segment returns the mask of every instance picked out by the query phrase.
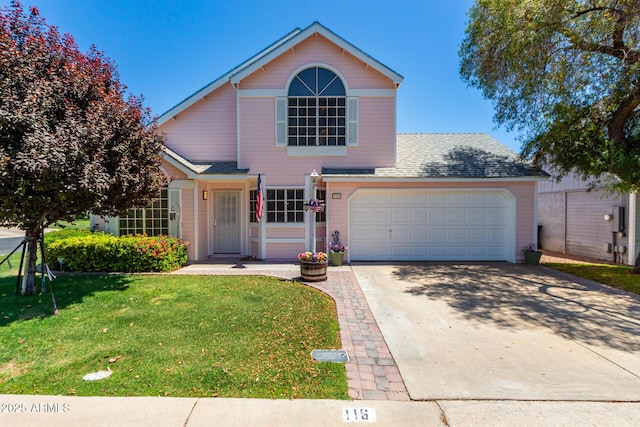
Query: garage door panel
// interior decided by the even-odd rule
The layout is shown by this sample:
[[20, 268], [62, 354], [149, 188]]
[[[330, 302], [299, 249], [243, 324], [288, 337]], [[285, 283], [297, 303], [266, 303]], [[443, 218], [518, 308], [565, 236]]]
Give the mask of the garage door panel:
[[486, 209], [482, 209], [474, 208], [468, 210], [468, 220], [469, 222], [477, 225], [486, 224], [488, 221]]
[[487, 240], [500, 242], [504, 242], [508, 239], [507, 231], [505, 228], [499, 227], [491, 227], [485, 229], [487, 234]]
[[421, 243], [426, 241], [429, 237], [430, 233], [428, 228], [424, 227], [419, 227], [421, 228], [412, 228], [410, 233], [409, 236], [409, 240], [412, 242], [416, 242]]
[[487, 205], [490, 206], [502, 206], [506, 205], [507, 201], [504, 194], [500, 192], [495, 192], [493, 193], [487, 193]]
[[424, 245], [418, 245], [416, 246], [411, 246], [410, 249], [410, 257], [407, 259], [415, 260], [426, 259], [428, 258], [429, 250], [428, 246]]
[[410, 195], [409, 201], [409, 205], [412, 206], [426, 206], [429, 202], [429, 195], [427, 194], [419, 194], [415, 193]]
[[410, 230], [409, 230], [405, 228], [398, 227], [394, 227], [396, 228], [393, 228], [391, 233], [389, 233], [390, 240], [391, 244], [396, 243], [404, 243], [409, 241], [410, 239]]
[[429, 224], [440, 225], [446, 225], [448, 216], [446, 209], [438, 208], [432, 208], [427, 210], [427, 216]]
[[424, 209], [417, 209], [413, 208], [408, 210], [409, 214], [409, 218], [412, 224], [417, 225], [415, 226], [426, 225], [427, 223], [427, 215]]
[[453, 210], [448, 210], [447, 223], [450, 224], [464, 224], [468, 223], [468, 211], [461, 209], [457, 209]]
[[449, 258], [458, 259], [462, 259], [468, 256], [468, 250], [469, 248], [465, 245], [449, 245], [447, 248], [447, 257]]
[[393, 259], [406, 259], [410, 258], [410, 247], [406, 245], [393, 245], [395, 246], [391, 246], [391, 254], [390, 254]]
[[363, 224], [369, 224], [370, 222], [370, 214], [368, 211], [359, 209], [354, 209], [351, 214], [350, 219], [351, 224], [356, 225]]
[[488, 235], [489, 233], [487, 229], [478, 227], [474, 227], [476, 228], [471, 228], [470, 227], [468, 236], [469, 240], [476, 241], [485, 241], [488, 239]]
[[446, 206], [451, 207], [466, 207], [468, 204], [468, 195], [463, 193], [459, 193], [461, 194], [450, 194], [447, 199]]
[[391, 212], [391, 222], [395, 224], [409, 224], [410, 222], [410, 212], [409, 212], [405, 209], [396, 209], [392, 211]]
[[503, 245], [496, 245], [494, 246], [489, 246], [485, 249], [487, 249], [487, 254], [495, 258], [501, 258], [506, 259], [507, 256], [506, 249]]
[[370, 252], [372, 258], [375, 259], [382, 259], [389, 258], [389, 247], [379, 247], [375, 246], [377, 247], [369, 247], [369, 254]]
[[409, 194], [392, 194], [391, 198], [390, 199], [391, 203], [396, 206], [407, 206], [411, 204], [411, 198]]
[[468, 197], [468, 201], [470, 206], [487, 206], [488, 202], [488, 198], [490, 198], [491, 197], [484, 193], [478, 193], [476, 194], [469, 194]]
[[498, 210], [494, 209], [487, 212], [487, 223], [490, 224], [504, 224], [508, 222], [507, 214], [507, 210], [506, 209], [502, 209]]
[[367, 226], [352, 227], [351, 231], [352, 235], [351, 239], [352, 243], [365, 243], [372, 241], [380, 241], [379, 236], [382, 230], [376, 227], [372, 227], [367, 225]]
[[392, 211], [388, 210], [376, 209], [372, 209], [369, 214], [368, 222], [371, 224], [390, 224]]
[[498, 191], [455, 191], [451, 193], [429, 190], [361, 190], [350, 202], [350, 251], [352, 260], [506, 260], [509, 235], [509, 211], [506, 198]]
[[440, 245], [438, 246], [430, 246], [428, 251], [429, 255], [428, 254], [428, 259], [432, 259], [437, 260], [447, 259], [448, 254], [447, 253], [447, 248], [444, 246]]
[[447, 231], [445, 228], [439, 227], [430, 227], [428, 228], [427, 237], [428, 239], [434, 241], [443, 241], [447, 239]]
[[468, 236], [467, 229], [462, 227], [458, 227], [454, 228], [450, 228], [448, 231], [448, 236], [451, 241], [466, 241], [468, 240]]

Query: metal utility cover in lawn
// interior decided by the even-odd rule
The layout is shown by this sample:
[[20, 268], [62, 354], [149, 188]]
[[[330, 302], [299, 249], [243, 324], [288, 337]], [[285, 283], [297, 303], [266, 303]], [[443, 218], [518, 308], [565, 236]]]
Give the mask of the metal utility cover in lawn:
[[313, 359], [318, 362], [323, 362], [344, 363], [349, 361], [349, 357], [346, 350], [313, 350], [311, 353]]

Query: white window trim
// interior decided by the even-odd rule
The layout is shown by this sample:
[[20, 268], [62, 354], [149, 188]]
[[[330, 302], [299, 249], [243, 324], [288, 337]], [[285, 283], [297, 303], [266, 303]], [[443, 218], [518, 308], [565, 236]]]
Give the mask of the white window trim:
[[345, 91], [345, 95], [349, 95], [349, 89], [347, 85], [347, 82], [342, 73], [337, 69], [327, 64], [323, 63], [309, 63], [302, 66], [295, 70], [289, 77], [286, 83], [285, 88], [285, 96], [287, 96], [289, 88], [292, 82], [297, 76], [301, 72], [307, 69], [317, 67], [326, 69], [336, 74], [341, 81], [344, 87]]
[[265, 208], [263, 218], [265, 222], [269, 227], [277, 225], [288, 226], [303, 225], [306, 223], [306, 219], [301, 222], [293, 221], [295, 222], [287, 222], [289, 221], [281, 222], [275, 221], [270, 223], [268, 219], [269, 215], [269, 211], [268, 206], [270, 200], [273, 201], [273, 199], [269, 199], [268, 195], [271, 190], [277, 191], [278, 190], [282, 190], [286, 191], [290, 190], [303, 191], [303, 198], [302, 200], [304, 204], [305, 198], [304, 191], [304, 187], [295, 186], [295, 187], [280, 186], [276, 187], [263, 188], [264, 194], [264, 202]]
[[[274, 106], [275, 110], [275, 145], [278, 147], [287, 147], [287, 157], [315, 157], [319, 156], [336, 157], [342, 157], [347, 156], [347, 147], [359, 145], [358, 119], [359, 117], [359, 97], [353, 94], [361, 95], [368, 92], [361, 90], [351, 91], [348, 87], [347, 82], [343, 75], [336, 69], [328, 64], [320, 63], [310, 63], [302, 66], [295, 70], [289, 77], [285, 86], [285, 90], [281, 92], [283, 96], [275, 96]], [[336, 74], [341, 81], [345, 89], [347, 115], [345, 146], [288, 146], [288, 89], [291, 83], [301, 71], [314, 67], [324, 68], [331, 71]], [[371, 93], [380, 95], [384, 94], [389, 96], [393, 93], [386, 90], [383, 92], [372, 91]], [[252, 95], [257, 97], [259, 92], [253, 92]]]
[[287, 156], [292, 157], [317, 157], [321, 156], [330, 157], [334, 157], [347, 156], [347, 146], [287, 146]]

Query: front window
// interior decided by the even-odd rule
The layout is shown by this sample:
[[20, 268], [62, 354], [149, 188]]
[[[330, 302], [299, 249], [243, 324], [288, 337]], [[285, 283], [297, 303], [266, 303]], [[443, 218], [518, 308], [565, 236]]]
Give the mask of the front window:
[[315, 213], [316, 217], [316, 223], [321, 222], [326, 222], [326, 191], [327, 190], [318, 188], [316, 191], [316, 198], [321, 201], [325, 203], [325, 209], [319, 212]]
[[267, 222], [272, 223], [304, 223], [304, 189], [268, 189], [266, 192], [266, 214]]
[[127, 215], [119, 217], [119, 231], [120, 235], [139, 234], [146, 234], [150, 236], [163, 235], [168, 235], [168, 188], [163, 188], [160, 193], [159, 198], [154, 200], [152, 204], [148, 207], [143, 209], [130, 209]]
[[[304, 217], [305, 213], [304, 208], [304, 191], [301, 189], [279, 189], [275, 190], [267, 190], [267, 200], [266, 204], [267, 210], [266, 214], [267, 218], [267, 222], [283, 223], [292, 222], [304, 222]], [[257, 190], [250, 190], [250, 223], [257, 223], [256, 210], [256, 204]], [[326, 211], [316, 212], [316, 222], [326, 222]], [[324, 201], [326, 192], [324, 189], [317, 189], [317, 198]]]
[[346, 106], [346, 95], [343, 83], [335, 73], [327, 69], [315, 67], [302, 70], [291, 82], [288, 93], [288, 146], [345, 146], [347, 121]]

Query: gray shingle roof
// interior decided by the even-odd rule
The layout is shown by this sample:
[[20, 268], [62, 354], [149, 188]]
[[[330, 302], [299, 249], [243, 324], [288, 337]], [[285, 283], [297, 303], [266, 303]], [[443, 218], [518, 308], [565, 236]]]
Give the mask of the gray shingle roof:
[[549, 175], [520, 159], [517, 154], [487, 134], [475, 133], [459, 133], [433, 134], [422, 133], [418, 134], [397, 134], [397, 161], [395, 167], [379, 168], [372, 170], [353, 168], [323, 168], [323, 175], [367, 175], [377, 177], [416, 178], [505, 178], [528, 177], [544, 177]]
[[193, 162], [194, 170], [201, 174], [239, 174], [246, 175], [250, 169], [239, 169], [237, 166], [237, 162], [233, 161], [214, 161], [210, 162]]
[[168, 159], [171, 159], [177, 167], [189, 175], [191, 174], [196, 175], [247, 175], [250, 169], [241, 169], [237, 167], [237, 162], [233, 161], [190, 161], [165, 146], [164, 149]]

